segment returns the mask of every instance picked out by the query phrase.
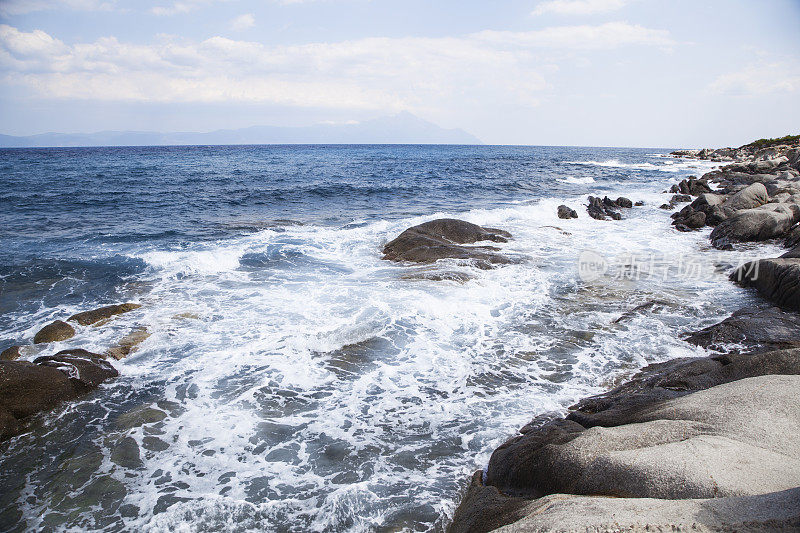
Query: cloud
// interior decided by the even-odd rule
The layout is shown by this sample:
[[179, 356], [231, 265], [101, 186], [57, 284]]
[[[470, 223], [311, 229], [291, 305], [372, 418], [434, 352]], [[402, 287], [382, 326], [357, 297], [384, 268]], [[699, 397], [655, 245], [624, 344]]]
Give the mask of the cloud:
[[152, 102], [262, 102], [295, 106], [358, 109], [413, 110], [459, 106], [482, 106], [497, 99], [514, 106], [535, 106], [550, 86], [544, 76], [552, 74], [557, 57], [571, 57], [581, 50], [608, 50], [626, 46], [664, 46], [672, 43], [668, 33], [619, 22], [595, 26], [567, 26], [528, 32], [486, 31], [459, 37], [366, 38], [339, 42], [278, 46], [216, 36], [199, 42], [166, 36], [151, 44], [123, 43], [112, 37], [89, 43], [66, 44], [42, 31], [24, 32], [7, 25], [0, 25], [0, 68], [2, 84], [24, 87], [29, 94], [49, 98]]
[[253, 14], [243, 14], [231, 20], [229, 26], [232, 30], [237, 31], [242, 31], [251, 28], [255, 26], [255, 18]]
[[550, 13], [562, 15], [589, 15], [618, 10], [628, 4], [631, 0], [548, 0], [537, 5], [532, 14], [535, 15], [541, 15]]
[[10, 16], [24, 14], [38, 11], [57, 10], [100, 11], [105, 11], [112, 10], [115, 6], [117, 0], [0, 0], [0, 15], [5, 16]]
[[150, 9], [150, 12], [159, 16], [169, 16], [187, 13], [208, 5], [215, 3], [217, 1], [225, 1], [223, 0], [177, 0], [170, 5], [162, 6], [155, 6]]
[[708, 89], [712, 94], [722, 94], [740, 96], [758, 96], [779, 93], [792, 93], [800, 91], [800, 63], [778, 62], [753, 64], [745, 67], [738, 71], [721, 75], [709, 84]]

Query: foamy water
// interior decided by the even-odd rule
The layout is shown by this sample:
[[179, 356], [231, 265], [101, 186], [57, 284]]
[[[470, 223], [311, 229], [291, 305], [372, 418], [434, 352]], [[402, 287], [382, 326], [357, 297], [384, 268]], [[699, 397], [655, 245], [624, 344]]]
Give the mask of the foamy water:
[[[686, 175], [712, 166], [642, 155], [642, 162], [581, 161], [573, 165], [640, 171], [655, 166], [662, 175], [623, 184], [607, 180], [599, 186], [603, 194], [646, 201], [617, 222], [592, 220], [585, 213], [586, 191], [563, 190], [553, 196], [516, 197], [468, 209], [439, 210], [384, 219], [366, 216], [343, 223], [278, 224], [237, 235], [172, 244], [143, 241], [108, 244], [104, 253], [123, 264], [144, 265], [118, 289], [144, 306], [100, 328], [81, 327], [76, 338], [44, 348], [48, 353], [74, 345], [100, 352], [132, 328], [145, 326], [152, 334], [135, 354], [116, 364], [122, 376], [78, 403], [40, 417], [32, 433], [3, 445], [4, 524], [55, 528], [162, 531], [358, 531], [443, 530], [470, 475], [487, 464], [491, 451], [538, 413], [560, 410], [650, 362], [704, 353], [678, 339], [680, 333], [706, 326], [750, 300], [749, 294], [727, 282], [726, 268], [755, 251], [747, 250], [725, 256], [716, 274], [697, 279], [678, 275], [615, 279], [616, 270], [588, 284], [577, 277], [577, 259], [582, 250], [593, 250], [612, 260], [627, 255], [710, 259], [707, 231], [678, 235], [670, 226], [661, 191]], [[487, 271], [457, 260], [419, 267], [381, 261], [380, 247], [409, 226], [446, 215], [509, 230], [515, 238], [499, 247], [520, 262]], [[18, 339], [32, 334], [43, 320], [86, 308], [84, 301], [67, 305], [40, 305], [34, 312], [17, 314], [7, 331]], [[659, 302], [658, 310], [613, 323], [624, 311], [649, 301]], [[455, 272], [472, 278], [464, 282], [419, 279], [432, 271]], [[566, 186], [592, 187], [603, 180], [603, 173], [571, 180]], [[579, 211], [580, 219], [558, 220], [555, 208], [563, 203]]]

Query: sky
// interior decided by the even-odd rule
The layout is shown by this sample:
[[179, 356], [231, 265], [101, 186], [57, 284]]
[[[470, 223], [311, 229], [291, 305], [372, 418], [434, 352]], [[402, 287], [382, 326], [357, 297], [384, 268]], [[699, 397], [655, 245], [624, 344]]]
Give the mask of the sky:
[[92, 132], [105, 130], [202, 131], [258, 125], [303, 126], [314, 124], [356, 122], [407, 111], [446, 128], [462, 128], [489, 144], [671, 147], [738, 146], [756, 138], [800, 132], [800, 0], [499, 0], [495, 1], [405, 0], [0, 0], [0, 134], [25, 135], [46, 132]]

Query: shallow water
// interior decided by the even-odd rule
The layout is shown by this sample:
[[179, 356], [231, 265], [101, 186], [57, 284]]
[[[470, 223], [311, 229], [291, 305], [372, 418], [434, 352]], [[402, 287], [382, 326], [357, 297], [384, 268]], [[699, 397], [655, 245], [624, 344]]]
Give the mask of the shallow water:
[[[662, 191], [689, 174], [701, 175], [711, 164], [665, 158], [665, 150], [515, 147], [369, 146], [267, 146], [0, 150], [0, 241], [2, 245], [0, 329], [3, 346], [28, 342], [45, 322], [104, 304], [132, 300], [145, 305], [100, 327], [83, 327], [73, 339], [26, 351], [26, 359], [74, 346], [102, 352], [135, 327], [146, 327], [152, 334], [134, 354], [116, 364], [121, 376], [78, 402], [34, 418], [31, 432], [0, 445], [0, 529], [181, 531], [440, 531], [445, 527], [471, 472], [485, 466], [492, 450], [538, 413], [562, 409], [650, 362], [703, 353], [678, 339], [681, 333], [708, 325], [753, 298], [727, 281], [726, 271], [755, 250], [720, 255], [707, 246], [707, 231], [680, 235], [670, 228]], [[520, 262], [488, 271], [457, 261], [422, 267], [381, 262], [380, 247], [407, 227], [443, 215], [510, 230], [515, 238], [500, 247]], [[591, 220], [582, 206], [588, 193], [646, 201], [618, 222]], [[578, 256], [591, 249], [613, 263], [606, 274], [588, 283], [578, 277]], [[619, 278], [622, 272], [635, 272], [625, 254], [666, 260], [664, 271]], [[579, 211], [578, 220], [559, 220], [554, 213], [561, 202]], [[614, 323], [626, 311], [652, 300], [658, 305]], [[679, 272], [683, 264], [702, 264], [703, 277]], [[467, 282], [418, 279], [435, 271]]]

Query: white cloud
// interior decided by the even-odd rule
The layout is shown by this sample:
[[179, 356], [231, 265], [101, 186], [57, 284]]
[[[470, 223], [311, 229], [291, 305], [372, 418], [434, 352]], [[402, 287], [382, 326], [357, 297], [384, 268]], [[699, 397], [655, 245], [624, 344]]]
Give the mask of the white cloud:
[[757, 96], [778, 93], [791, 93], [800, 91], [800, 64], [796, 63], [792, 64], [788, 62], [757, 63], [745, 67], [738, 71], [719, 76], [707, 87], [712, 94], [722, 94], [742, 96]]
[[6, 16], [19, 15], [37, 11], [58, 10], [68, 9], [69, 10], [92, 11], [99, 11], [110, 10], [115, 7], [116, 0], [0, 0], [0, 15]]
[[231, 20], [229, 26], [232, 30], [237, 31], [242, 31], [251, 28], [255, 26], [255, 18], [253, 14], [243, 14]]
[[155, 6], [150, 9], [150, 12], [159, 16], [168, 16], [188, 13], [205, 6], [212, 4], [217, 1], [226, 1], [224, 0], [178, 0], [169, 5], [163, 6]]
[[541, 15], [551, 13], [562, 15], [588, 15], [618, 10], [628, 4], [631, 0], [548, 0], [537, 5], [532, 14], [535, 15]]
[[667, 32], [620, 23], [597, 26], [560, 27], [528, 32], [487, 31], [460, 37], [426, 38], [367, 38], [347, 41], [286, 46], [274, 46], [216, 36], [199, 42], [166, 37], [152, 44], [127, 44], [110, 37], [93, 42], [68, 45], [42, 31], [25, 32], [0, 24], [0, 83], [25, 87], [31, 94], [50, 98], [158, 102], [214, 102], [243, 101], [314, 107], [393, 110], [464, 106], [484, 106], [486, 102], [500, 100], [514, 106], [535, 106], [549, 85], [544, 76], [552, 74], [558, 57], [575, 55], [575, 50], [611, 49], [626, 46], [664, 46], [672, 43]]

